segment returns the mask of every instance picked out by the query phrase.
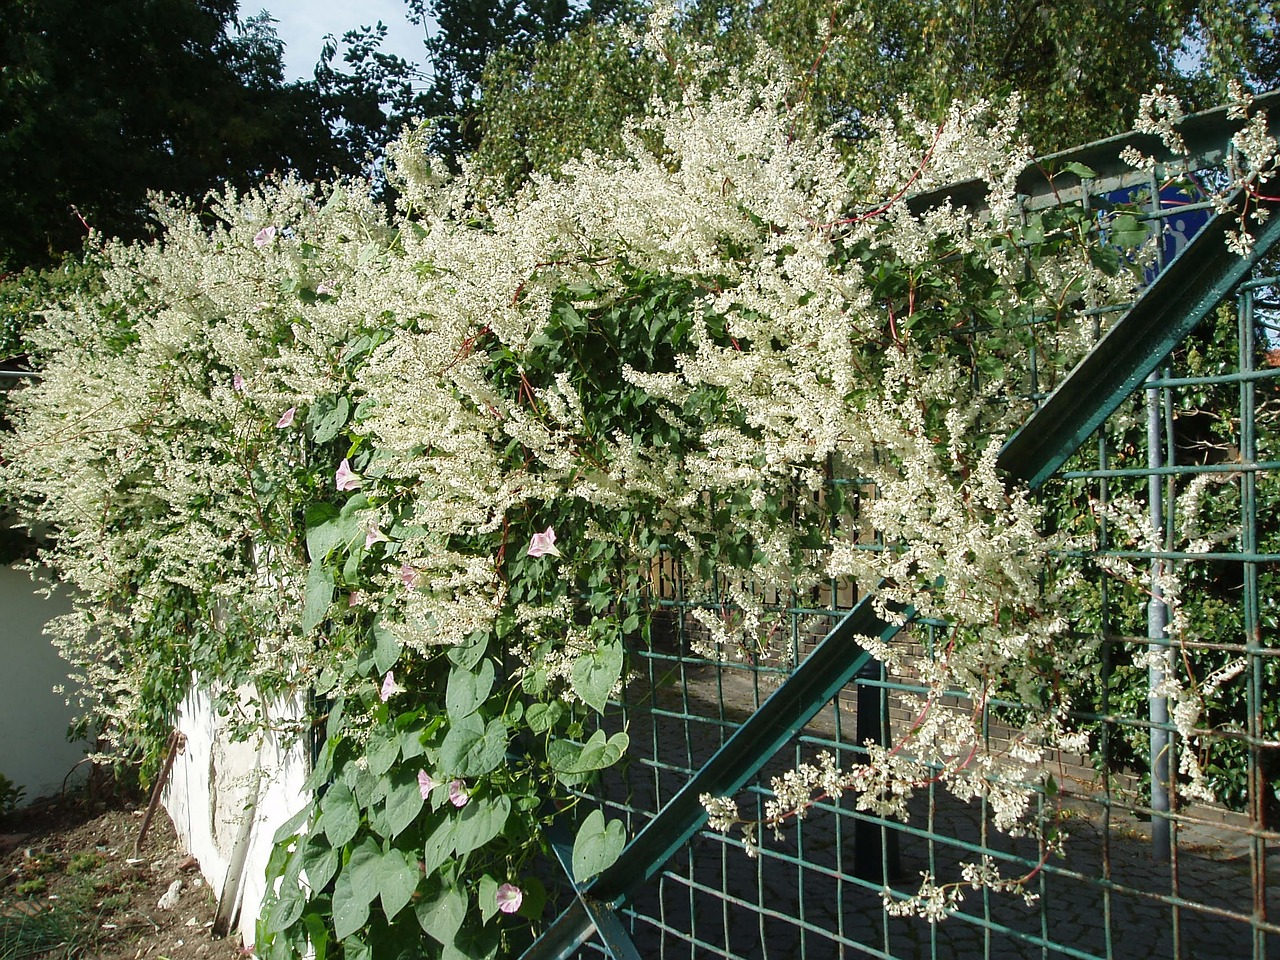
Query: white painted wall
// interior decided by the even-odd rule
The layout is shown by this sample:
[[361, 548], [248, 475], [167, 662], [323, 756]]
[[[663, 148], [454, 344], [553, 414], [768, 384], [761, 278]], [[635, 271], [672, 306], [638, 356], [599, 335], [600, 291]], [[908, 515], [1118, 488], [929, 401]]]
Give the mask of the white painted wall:
[[[51, 617], [71, 611], [70, 601], [64, 597], [46, 599], [35, 594], [37, 587], [28, 573], [0, 565], [0, 676], [0, 773], [26, 789], [25, 802], [58, 792], [66, 776], [86, 754], [86, 744], [67, 742], [66, 733], [74, 713], [63, 694], [54, 694], [53, 687], [68, 684], [67, 667], [43, 632], [44, 625]], [[87, 763], [77, 771], [77, 775], [87, 774]]]
[[[184, 700], [176, 724], [186, 741], [172, 768], [163, 802], [184, 845], [200, 862], [201, 871], [219, 900], [235, 898], [240, 902], [238, 921], [233, 915], [233, 929], [239, 930], [243, 944], [254, 944], [255, 927], [265, 890], [265, 871], [276, 829], [309, 802], [301, 787], [310, 769], [306, 746], [300, 743], [288, 744], [283, 737], [269, 733], [248, 742], [233, 742], [226, 721], [215, 716], [208, 693], [197, 684]], [[304, 714], [300, 703], [270, 704], [272, 727], [291, 726]], [[243, 866], [237, 862], [237, 844], [242, 845]]]

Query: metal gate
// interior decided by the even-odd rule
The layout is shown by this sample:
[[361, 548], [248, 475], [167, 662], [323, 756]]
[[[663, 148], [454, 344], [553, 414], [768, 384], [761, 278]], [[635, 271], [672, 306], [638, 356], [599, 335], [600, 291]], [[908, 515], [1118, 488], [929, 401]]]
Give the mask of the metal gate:
[[[747, 814], [763, 821], [772, 777], [827, 751], [841, 767], [867, 760], [867, 741], [888, 744], [911, 722], [900, 695], [923, 689], [908, 676], [891, 676], [850, 638], [874, 634], [927, 658], [938, 625], [910, 618], [906, 629], [884, 623], [853, 585], [834, 582], [817, 595], [768, 598], [787, 617], [793, 665], [700, 658], [678, 563], [665, 558], [656, 572], [668, 635], [631, 654], [631, 677], [603, 723], [630, 731], [629, 755], [584, 797], [583, 807], [624, 821], [630, 840], [615, 864], [560, 903], [561, 914], [523, 957], [703, 958], [856, 957], [1113, 958], [1280, 957], [1280, 926], [1269, 898], [1280, 896], [1280, 815], [1280, 673], [1276, 587], [1280, 585], [1280, 327], [1279, 280], [1252, 275], [1280, 234], [1280, 215], [1261, 222], [1248, 258], [1225, 250], [1230, 216], [1215, 216], [1191, 193], [1170, 201], [1167, 184], [1211, 180], [1231, 158], [1231, 122], [1215, 110], [1182, 125], [1195, 164], [1140, 173], [1118, 159], [1135, 138], [1118, 138], [1040, 161], [1050, 168], [1090, 170], [1096, 176], [1049, 183], [1033, 165], [1021, 184], [1026, 212], [1062, 202], [1101, 210], [1123, 198], [1147, 197], [1146, 218], [1166, 236], [1157, 274], [1138, 300], [1097, 312], [1097, 345], [1071, 372], [1037, 369], [1033, 352], [1028, 381], [1036, 410], [1004, 447], [999, 466], [1057, 506], [1133, 492], [1146, 498], [1151, 539], [1141, 542], [1094, 516], [1093, 548], [1061, 557], [1083, 573], [1077, 608], [1064, 612], [1078, 634], [1097, 643], [1096, 672], [1079, 679], [1075, 723], [1091, 732], [1091, 756], [1056, 756], [1053, 781], [1062, 795], [1039, 794], [1040, 814], [1067, 823], [1066, 855], [1046, 858], [1036, 838], [1011, 838], [995, 830], [986, 800], [962, 803], [930, 783], [900, 822], [857, 811], [851, 795], [823, 800], [779, 838], [763, 837], [752, 857], [740, 837], [709, 830], [700, 795], [736, 795]], [[941, 922], [895, 915], [889, 906], [917, 893], [921, 875], [957, 882], [960, 861], [989, 858], [1009, 874], [1030, 873], [1034, 902], [981, 888]], [[1177, 732], [1158, 695], [1163, 670], [1211, 689], [1201, 738], [1187, 746], [1220, 796], [1215, 804], [1182, 796], [1174, 758]], [[1196, 597], [1184, 607], [1196, 620], [1176, 642], [1165, 638], [1158, 581], [1163, 565], [1176, 565]], [[983, 705], [983, 734], [996, 743], [1025, 703]], [[1115, 563], [1146, 571], [1150, 589], [1124, 589], [1100, 572]], [[913, 201], [921, 207], [946, 198], [973, 200], [978, 185], [961, 184]], [[1212, 489], [1211, 508], [1191, 516], [1187, 491]], [[833, 469], [830, 482], [853, 496], [875, 496]], [[1274, 211], [1276, 201], [1254, 196], [1253, 204]], [[957, 331], [979, 345], [983, 330]]]

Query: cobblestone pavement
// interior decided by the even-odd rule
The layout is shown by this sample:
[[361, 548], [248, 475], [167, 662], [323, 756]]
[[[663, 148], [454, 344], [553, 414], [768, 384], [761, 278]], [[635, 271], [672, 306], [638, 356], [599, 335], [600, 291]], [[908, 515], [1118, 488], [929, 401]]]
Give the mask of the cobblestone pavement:
[[[1034, 840], [1009, 838], [983, 826], [981, 807], [938, 791], [915, 799], [907, 822], [882, 828], [863, 821], [848, 803], [816, 810], [777, 839], [767, 835], [759, 858], [748, 857], [735, 837], [700, 833], [626, 912], [641, 958], [838, 958], [853, 957], [1024, 960], [1071, 957], [1077, 960], [1193, 960], [1280, 959], [1280, 933], [1265, 935], [1253, 918], [1265, 910], [1272, 926], [1280, 919], [1280, 849], [1268, 848], [1265, 869], [1255, 878], [1247, 821], [1218, 813], [1180, 823], [1174, 863], [1153, 859], [1149, 825], [1116, 804], [1108, 815], [1100, 797], [1083, 794], [1069, 799], [1066, 855], [1050, 859], [1033, 884], [1039, 900], [1029, 906], [1016, 894], [966, 890], [958, 913], [940, 923], [887, 916], [882, 905], [883, 863], [898, 861], [889, 884], [903, 894], [915, 893], [926, 870], [943, 883], [958, 880], [961, 861], [976, 861], [987, 851], [1001, 861], [1005, 875], [1018, 875], [1039, 858]], [[675, 793], [741, 719], [718, 706], [710, 723], [689, 718], [699, 709], [685, 688], [677, 709], [634, 713], [629, 719], [634, 761], [608, 788], [610, 816], [633, 816], [627, 830], [632, 836], [651, 811]], [[762, 779], [817, 751], [803, 742], [764, 772]], [[878, 854], [880, 838], [888, 835], [898, 857]], [[581, 956], [602, 956], [600, 946], [587, 944]], [[752, 796], [740, 793], [744, 809]]]

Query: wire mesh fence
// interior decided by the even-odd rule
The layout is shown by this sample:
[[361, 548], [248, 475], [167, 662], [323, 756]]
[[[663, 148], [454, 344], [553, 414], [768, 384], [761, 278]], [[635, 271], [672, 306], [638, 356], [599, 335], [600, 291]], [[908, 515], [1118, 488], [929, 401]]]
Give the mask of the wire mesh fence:
[[[1036, 702], [973, 702], [958, 694], [933, 703], [918, 670], [946, 640], [945, 624], [917, 620], [883, 635], [903, 651], [905, 667], [892, 673], [848, 642], [844, 653], [823, 652], [864, 598], [853, 584], [833, 582], [807, 595], [763, 597], [777, 625], [769, 651], [710, 649], [705, 615], [732, 616], [732, 590], [719, 603], [693, 602], [678, 557], [663, 553], [652, 572], [656, 614], [651, 645], [631, 652], [628, 679], [603, 723], [630, 736], [628, 756], [583, 798], [635, 837], [617, 877], [567, 895], [560, 920], [526, 956], [995, 958], [1280, 957], [1280, 724], [1276, 592], [1280, 558], [1280, 458], [1274, 427], [1280, 412], [1280, 281], [1232, 267], [1197, 295], [1197, 315], [1175, 295], [1146, 306], [1152, 338], [1125, 335], [1142, 353], [1100, 417], [1077, 412], [1054, 425], [1039, 475], [1027, 472], [1046, 523], [1071, 535], [1054, 575], [1075, 640], [1094, 651], [1089, 669], [1062, 672], [1074, 706], [1067, 722], [1088, 735], [1087, 750], [1050, 755], [1034, 785], [1036, 831], [1016, 837], [1000, 830], [989, 799], [959, 800], [936, 782], [925, 783], [900, 817], [859, 810], [854, 795], [825, 796], [783, 830], [752, 839], [707, 828], [694, 794], [706, 783], [736, 795], [745, 820], [766, 821], [776, 778], [827, 753], [841, 769], [870, 761], [870, 744], [893, 751], [927, 708], [978, 715], [986, 753], [1010, 753]], [[1232, 160], [1206, 127], [1200, 168], [1119, 172], [1120, 143], [1078, 152], [1097, 173], [1073, 190], [1029, 191], [1024, 212], [1067, 201], [1097, 212], [1099, 230], [1114, 229], [1118, 209], [1161, 232], [1145, 278], [1155, 286], [1187, 265], [1176, 258], [1210, 219], [1198, 188]], [[1057, 315], [1028, 321], [1024, 370], [1000, 401], [1032, 412], [1071, 385], [1076, 358], [1042, 350], [1036, 325], [1062, 322]], [[922, 879], [967, 887], [964, 864], [979, 862], [1027, 881], [1019, 893], [978, 887], [934, 916], [900, 915], [895, 906], [917, 895]], [[867, 549], [887, 548], [859, 519], [858, 501], [878, 493], [832, 463], [824, 496], [841, 498], [847, 535]], [[1118, 302], [1088, 311], [1094, 339], [1105, 348], [1108, 328], [1140, 310]], [[954, 336], [973, 357], [973, 376], [983, 377], [983, 326], [976, 320]], [[1194, 689], [1200, 716], [1171, 716], [1168, 692]], [[1107, 508], [1121, 501], [1144, 506], [1121, 516]], [[1067, 835], [1061, 852], [1045, 844], [1055, 831]], [[822, 678], [795, 683], [806, 668]]]

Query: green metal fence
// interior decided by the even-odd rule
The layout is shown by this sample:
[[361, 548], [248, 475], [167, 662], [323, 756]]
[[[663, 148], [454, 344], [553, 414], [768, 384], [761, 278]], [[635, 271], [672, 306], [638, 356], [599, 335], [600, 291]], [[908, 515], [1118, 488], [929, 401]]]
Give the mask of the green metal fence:
[[[850, 639], [874, 634], [928, 658], [939, 625], [912, 619], [904, 630], [882, 622], [854, 584], [833, 583], [816, 595], [766, 598], [785, 616], [792, 655], [777, 662], [724, 662], [695, 655], [698, 636], [678, 562], [665, 556], [654, 569], [664, 634], [631, 655], [631, 676], [605, 722], [630, 733], [631, 750], [623, 765], [593, 787], [583, 806], [624, 821], [630, 841], [613, 867], [560, 900], [560, 914], [525, 957], [857, 957], [1280, 958], [1280, 861], [1280, 781], [1280, 673], [1276, 588], [1280, 571], [1280, 280], [1254, 275], [1280, 233], [1278, 215], [1261, 224], [1249, 259], [1224, 251], [1225, 218], [1210, 218], [1193, 243], [1181, 235], [1160, 254], [1151, 283], [1136, 302], [1096, 311], [1098, 343], [1070, 372], [1031, 352], [1024, 382], [1030, 416], [1000, 454], [1001, 468], [1034, 487], [1052, 522], [1075, 525], [1094, 545], [1062, 555], [1062, 568], [1081, 574], [1067, 616], [1080, 638], [1097, 643], [1096, 669], [1074, 679], [1075, 723], [1091, 733], [1091, 755], [1052, 758], [1056, 796], [1038, 793], [1039, 817], [1067, 825], [1066, 855], [1046, 857], [1038, 839], [1000, 834], [985, 800], [961, 803], [934, 783], [921, 790], [901, 822], [858, 812], [850, 795], [823, 801], [779, 838], [765, 837], [752, 857], [739, 836], [708, 830], [699, 794], [736, 795], [746, 816], [764, 820], [771, 778], [826, 751], [843, 767], [867, 760], [866, 742], [892, 743], [913, 720], [903, 695], [926, 693], [909, 675], [892, 676]], [[1167, 184], [1193, 185], [1230, 163], [1230, 123], [1217, 111], [1183, 125], [1195, 164], [1138, 173], [1119, 161], [1122, 138], [1041, 162], [1085, 164], [1096, 178], [1049, 183], [1032, 167], [1025, 178], [1025, 210], [1071, 202], [1104, 211], [1119, 201], [1144, 199], [1147, 221], [1168, 235], [1206, 206], [1190, 192], [1170, 203]], [[922, 872], [944, 882], [959, 880], [960, 863], [987, 857], [1007, 875], [1032, 874], [1035, 900], [979, 889], [942, 922], [894, 915], [887, 905], [917, 893]], [[1197, 742], [1181, 745], [1159, 690], [1171, 678], [1209, 686]], [[1136, 532], [1078, 505], [1109, 500], [1134, 494], [1148, 509]], [[996, 748], [1028, 704], [983, 704], [983, 734]], [[1186, 796], [1175, 761], [1189, 751], [1219, 796], [1215, 804]], [[1166, 640], [1164, 586], [1174, 569], [1182, 586], [1178, 640]], [[831, 480], [848, 497], [876, 495], [833, 466]], [[921, 206], [977, 189], [963, 184], [914, 200]], [[980, 345], [983, 330], [956, 333]]]

